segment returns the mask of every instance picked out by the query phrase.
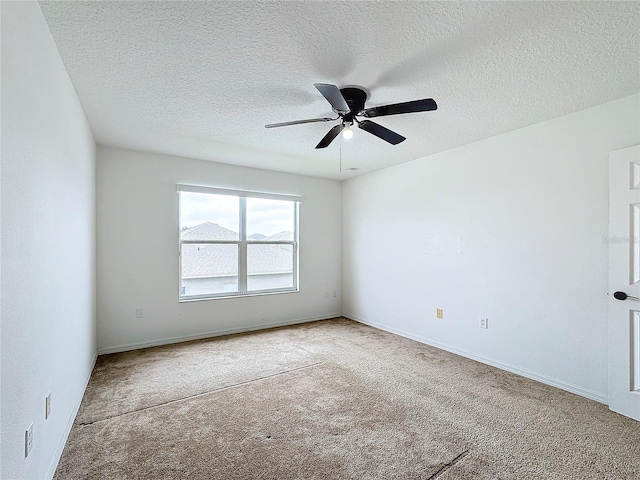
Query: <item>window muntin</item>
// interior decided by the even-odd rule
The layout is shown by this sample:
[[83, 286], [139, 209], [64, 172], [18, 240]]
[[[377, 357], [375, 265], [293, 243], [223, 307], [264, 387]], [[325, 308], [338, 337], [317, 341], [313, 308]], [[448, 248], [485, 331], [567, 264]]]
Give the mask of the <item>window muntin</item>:
[[268, 293], [298, 291], [298, 216], [300, 197], [179, 185], [180, 243], [180, 274], [179, 297], [181, 301]]

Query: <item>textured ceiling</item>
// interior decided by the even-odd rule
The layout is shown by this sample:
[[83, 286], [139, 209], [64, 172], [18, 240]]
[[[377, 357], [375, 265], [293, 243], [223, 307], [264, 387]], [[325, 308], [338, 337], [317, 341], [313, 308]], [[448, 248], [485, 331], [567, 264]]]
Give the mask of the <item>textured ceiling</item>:
[[[354, 173], [339, 173], [341, 153], [343, 169], [356, 166], [359, 174], [404, 162], [626, 96], [640, 91], [640, 2], [173, 2], [151, 1], [121, 2], [41, 2], [42, 9], [80, 99], [98, 143], [332, 178], [347, 178]], [[438, 111], [377, 118], [377, 122], [407, 137], [406, 141], [394, 147], [357, 128], [352, 139], [336, 141], [323, 151], [313, 148], [333, 124], [319, 123], [265, 130], [264, 124], [332, 115], [328, 102], [312, 87], [315, 82], [363, 86], [371, 92], [367, 107], [424, 98], [434, 98], [439, 104]]]

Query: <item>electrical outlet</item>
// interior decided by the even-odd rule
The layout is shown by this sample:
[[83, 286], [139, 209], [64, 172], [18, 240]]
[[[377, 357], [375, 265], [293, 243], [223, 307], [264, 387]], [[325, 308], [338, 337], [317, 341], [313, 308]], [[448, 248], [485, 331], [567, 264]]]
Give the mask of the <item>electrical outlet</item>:
[[48, 419], [51, 413], [51, 392], [49, 392], [49, 393], [45, 399], [45, 420]]
[[31, 423], [25, 432], [25, 458], [27, 458], [33, 446], [33, 423]]
[[337, 297], [337, 290], [334, 290], [333, 293], [333, 297]]
[[327, 291], [324, 292], [324, 297], [327, 298], [329, 298], [329, 292]]
[[143, 318], [143, 310], [142, 308], [138, 308], [137, 310], [136, 308], [136, 318]]
[[480, 320], [479, 324], [480, 328], [484, 329], [488, 329], [488, 318], [480, 318]]
[[439, 319], [443, 319], [443, 309], [439, 308], [437, 308], [436, 311], [436, 317]]

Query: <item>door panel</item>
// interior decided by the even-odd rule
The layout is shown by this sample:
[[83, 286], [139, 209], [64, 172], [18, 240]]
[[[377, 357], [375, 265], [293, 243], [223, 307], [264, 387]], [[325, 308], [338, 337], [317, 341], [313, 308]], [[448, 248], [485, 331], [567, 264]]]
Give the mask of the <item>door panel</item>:
[[[609, 406], [612, 410], [640, 421], [640, 299], [640, 198], [640, 145], [628, 148], [612, 152], [609, 159], [609, 291], [608, 347], [609, 369]], [[624, 300], [617, 300], [612, 294], [619, 290], [630, 296]]]

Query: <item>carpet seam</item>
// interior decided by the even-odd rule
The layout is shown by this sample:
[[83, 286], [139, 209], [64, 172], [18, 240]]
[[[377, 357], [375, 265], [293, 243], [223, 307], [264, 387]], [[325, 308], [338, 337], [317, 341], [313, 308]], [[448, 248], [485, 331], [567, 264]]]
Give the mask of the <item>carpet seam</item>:
[[160, 404], [145, 407], [104, 418], [99, 419], [89, 422], [79, 422], [75, 425], [84, 426], [89, 426], [101, 422], [128, 415], [134, 414], [143, 411], [161, 407], [172, 404], [220, 392], [229, 389], [263, 380], [277, 376], [286, 374], [318, 366], [323, 364], [326, 362], [316, 362], [316, 363], [300, 367], [249, 380], [231, 385], [229, 385], [205, 392], [173, 400], [168, 401]]
[[444, 465], [437, 471], [430, 476], [427, 480], [433, 480], [437, 479], [440, 475], [444, 473], [466, 457], [470, 450], [468, 449], [458, 455], [453, 459], [449, 462]]

